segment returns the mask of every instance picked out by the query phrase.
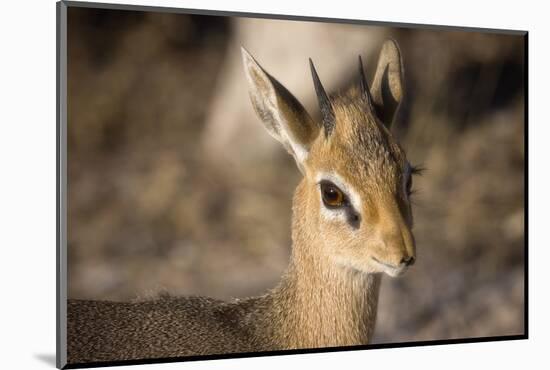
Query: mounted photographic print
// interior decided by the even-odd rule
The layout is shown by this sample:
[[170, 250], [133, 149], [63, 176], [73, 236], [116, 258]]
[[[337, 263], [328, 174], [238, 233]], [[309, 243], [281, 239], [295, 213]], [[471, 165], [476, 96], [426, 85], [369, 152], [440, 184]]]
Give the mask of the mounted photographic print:
[[300, 17], [74, 2], [58, 2], [58, 255], [57, 366], [65, 368], [317, 352], [527, 338], [527, 294], [526, 193], [527, 32]]

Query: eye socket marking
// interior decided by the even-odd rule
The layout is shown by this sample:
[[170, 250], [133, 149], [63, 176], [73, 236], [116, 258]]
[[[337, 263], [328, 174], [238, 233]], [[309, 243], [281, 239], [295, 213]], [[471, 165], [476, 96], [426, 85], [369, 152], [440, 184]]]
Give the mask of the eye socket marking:
[[359, 228], [361, 218], [358, 212], [355, 211], [348, 197], [340, 188], [330, 181], [326, 180], [319, 181], [321, 196], [324, 205], [327, 209], [336, 210], [343, 210], [345, 213], [347, 222], [355, 229]]

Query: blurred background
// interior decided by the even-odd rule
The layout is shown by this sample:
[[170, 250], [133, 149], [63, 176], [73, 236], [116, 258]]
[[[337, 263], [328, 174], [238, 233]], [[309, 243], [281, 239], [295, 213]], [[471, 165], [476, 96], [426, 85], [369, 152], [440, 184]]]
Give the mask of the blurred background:
[[163, 292], [180, 295], [199, 294], [225, 299], [260, 294], [276, 284], [288, 263], [290, 252], [291, 197], [301, 177], [291, 157], [266, 133], [252, 110], [240, 61], [240, 46], [245, 46], [268, 71], [293, 92], [315, 118], [318, 114], [307, 58], [311, 56], [328, 92], [347, 88], [357, 79], [357, 55], [362, 53], [368, 79], [372, 78], [379, 48], [386, 37], [394, 37], [401, 47], [405, 66], [406, 95], [393, 129], [412, 162], [427, 168], [422, 177], [415, 178], [414, 212], [418, 259], [414, 267], [400, 279], [383, 278], [375, 343], [522, 334], [524, 309], [524, 40], [522, 36], [464, 31], [430, 30], [125, 11], [68, 8], [68, 289], [70, 298], [125, 300], [155, 296]]

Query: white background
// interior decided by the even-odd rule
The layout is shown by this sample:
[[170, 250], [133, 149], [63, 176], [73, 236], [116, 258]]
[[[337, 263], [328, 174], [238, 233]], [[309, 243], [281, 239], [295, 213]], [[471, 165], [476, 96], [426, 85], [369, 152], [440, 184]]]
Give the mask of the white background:
[[[1, 14], [0, 73], [1, 102], [0, 107], [0, 244], [1, 249], [0, 268], [1, 297], [0, 304], [0, 367], [8, 369], [54, 368], [55, 345], [55, 73], [55, 0], [20, 1], [3, 1]], [[543, 368], [547, 366], [549, 346], [547, 333], [550, 312], [546, 268], [550, 250], [545, 232], [545, 212], [548, 207], [549, 172], [547, 166], [549, 124], [547, 95], [550, 41], [548, 37], [548, 13], [543, 2], [517, 1], [510, 5], [499, 1], [455, 1], [448, 3], [441, 1], [362, 1], [342, 0], [323, 3], [319, 1], [275, 0], [262, 2], [249, 0], [128, 1], [134, 4], [375, 20], [401, 22], [529, 30], [529, 198], [529, 225], [530, 339], [521, 341], [346, 352], [140, 366], [144, 369], [258, 369], [278, 369], [286, 367], [316, 367], [338, 369], [344, 366], [366, 368], [461, 369], [465, 367], [511, 369], [526, 367]]]

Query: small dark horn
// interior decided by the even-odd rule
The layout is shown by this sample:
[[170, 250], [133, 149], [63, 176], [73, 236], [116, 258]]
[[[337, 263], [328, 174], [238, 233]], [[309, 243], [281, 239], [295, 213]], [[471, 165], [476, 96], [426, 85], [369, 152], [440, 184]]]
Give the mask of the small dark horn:
[[364, 74], [364, 70], [361, 56], [359, 55], [358, 59], [359, 61], [359, 69], [360, 85], [361, 95], [371, 109], [373, 107], [372, 102], [372, 98], [368, 84]]
[[323, 87], [313, 64], [313, 63], [310, 57], [309, 61], [314, 85], [322, 117], [322, 120], [326, 138], [330, 135], [335, 125], [335, 118], [334, 111], [328, 96]]

